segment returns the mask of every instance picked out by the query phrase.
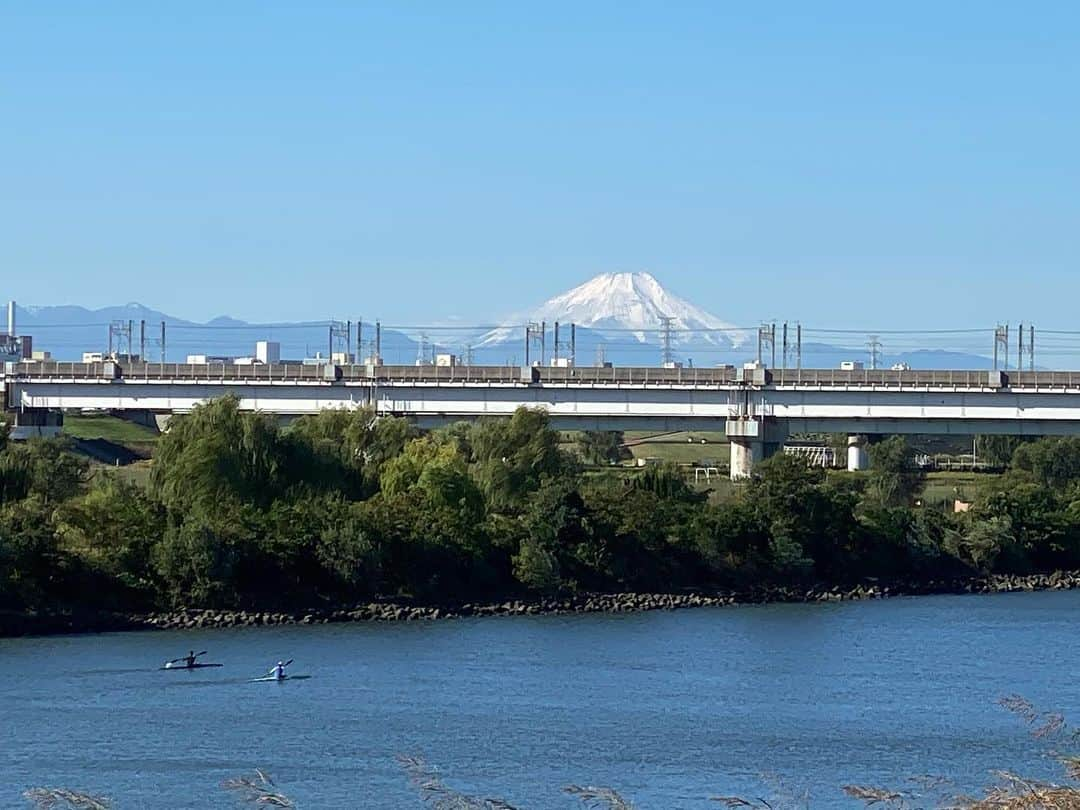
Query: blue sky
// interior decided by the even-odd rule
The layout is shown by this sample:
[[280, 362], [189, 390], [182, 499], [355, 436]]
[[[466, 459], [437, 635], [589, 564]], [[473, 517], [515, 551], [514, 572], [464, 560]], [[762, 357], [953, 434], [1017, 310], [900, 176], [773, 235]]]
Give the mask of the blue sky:
[[675, 291], [729, 321], [744, 324], [776, 318], [837, 327], [920, 328], [1031, 320], [1044, 327], [1073, 328], [1080, 289], [1080, 8], [1074, 3], [797, 3], [785, 4], [580, 2], [510, 3], [242, 3], [118, 3], [0, 3], [0, 292], [28, 304], [69, 303], [98, 306], [134, 300], [195, 320], [225, 313], [251, 320], [377, 317], [392, 323], [491, 322], [605, 271], [646, 269]]

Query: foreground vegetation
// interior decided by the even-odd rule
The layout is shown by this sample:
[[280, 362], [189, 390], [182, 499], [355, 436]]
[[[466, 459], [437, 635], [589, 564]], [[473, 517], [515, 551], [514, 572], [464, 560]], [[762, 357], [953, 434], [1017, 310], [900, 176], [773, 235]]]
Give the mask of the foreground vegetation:
[[[234, 399], [222, 399], [174, 419], [170, 431], [160, 438], [147, 486], [106, 474], [88, 475], [87, 463], [66, 450], [62, 440], [0, 445], [0, 609], [51, 611], [94, 609], [134, 611], [176, 607], [302, 609], [395, 595], [433, 602], [580, 591], [644, 591], [805, 583], [912, 582], [985, 573], [1027, 573], [1080, 568], [1080, 441], [1065, 438], [1015, 446], [1012, 471], [989, 480], [969, 513], [957, 515], [911, 506], [923, 482], [902, 439], [894, 437], [871, 447], [873, 471], [865, 475], [828, 473], [781, 454], [759, 465], [756, 477], [733, 496], [714, 503], [688, 485], [679, 468], [663, 464], [629, 472], [582, 472], [576, 454], [565, 452], [542, 412], [519, 410], [511, 419], [474, 422], [422, 435], [406, 422], [361, 411], [330, 411], [298, 420], [285, 431], [267, 416], [240, 412]], [[614, 437], [583, 437], [584, 453], [604, 453]]]

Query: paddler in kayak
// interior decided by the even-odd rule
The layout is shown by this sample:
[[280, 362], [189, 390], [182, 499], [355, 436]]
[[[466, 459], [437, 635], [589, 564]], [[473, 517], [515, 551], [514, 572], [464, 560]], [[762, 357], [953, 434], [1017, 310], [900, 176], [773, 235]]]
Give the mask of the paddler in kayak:
[[196, 654], [192, 649], [187, 655], [167, 662], [165, 663], [164, 668], [169, 669], [176, 669], [185, 668], [192, 669], [198, 667], [197, 658], [206, 654], [206, 650]]
[[287, 663], [284, 663], [280, 661], [273, 667], [269, 673], [269, 676], [274, 678], [280, 680], [285, 678], [285, 668], [291, 661]]

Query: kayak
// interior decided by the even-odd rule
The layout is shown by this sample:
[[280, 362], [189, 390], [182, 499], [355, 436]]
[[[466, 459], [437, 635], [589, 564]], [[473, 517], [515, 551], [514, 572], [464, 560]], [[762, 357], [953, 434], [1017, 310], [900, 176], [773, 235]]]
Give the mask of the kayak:
[[188, 665], [183, 663], [173, 663], [169, 662], [159, 669], [163, 670], [193, 669], [221, 667], [224, 665], [220, 663], [196, 663], [192, 665]]
[[287, 680], [301, 680], [308, 679], [312, 676], [306, 675], [286, 675], [281, 678], [278, 678], [274, 676], [266, 676], [258, 678], [249, 679], [249, 682], [253, 683], [260, 682], [277, 682]]

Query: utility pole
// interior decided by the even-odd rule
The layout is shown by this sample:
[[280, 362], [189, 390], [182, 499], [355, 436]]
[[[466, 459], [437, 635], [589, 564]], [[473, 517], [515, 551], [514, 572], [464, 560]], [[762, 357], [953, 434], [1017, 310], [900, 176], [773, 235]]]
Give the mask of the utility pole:
[[802, 354], [801, 331], [801, 323], [797, 323], [796, 328], [796, 349], [797, 369], [801, 371], [802, 365]]
[[1017, 371], [1022, 371], [1024, 362], [1024, 327], [1022, 321], [1019, 325], [1017, 332]]
[[993, 367], [995, 371], [999, 369], [999, 357], [1003, 357], [1005, 368], [1007, 371], [1008, 359], [1008, 329], [1007, 325], [999, 325], [995, 327], [994, 338]]
[[382, 356], [381, 351], [381, 323], [377, 319], [376, 323], [375, 338], [375, 364], [381, 364], [381, 360]]
[[788, 325], [786, 321], [783, 323], [782, 342], [782, 370], [786, 371], [789, 348], [788, 339]]
[[570, 365], [576, 365], [576, 325], [571, 322], [570, 353]]
[[339, 346], [341, 347], [341, 353], [347, 355], [351, 342], [351, 322], [343, 322], [332, 319], [329, 326], [329, 350], [327, 362], [332, 364], [334, 355]]
[[166, 361], [166, 324], [164, 320], [160, 323], [160, 344], [161, 362], [163, 365]]
[[1029, 371], [1035, 371], [1035, 329], [1033, 325], [1029, 325], [1029, 339], [1028, 343], [1029, 359]]
[[553, 360], [556, 365], [559, 358], [560, 347], [559, 334], [559, 321], [554, 322], [553, 347]]
[[146, 322], [143, 318], [140, 322], [140, 361], [145, 362], [146, 358]]
[[672, 325], [674, 318], [670, 316], [659, 316], [662, 328], [662, 364], [666, 367], [673, 365], [672, 338]]
[[121, 320], [116, 320], [111, 322], [109, 327], [108, 350], [109, 357], [123, 354], [123, 346], [125, 335], [127, 338], [129, 355], [131, 350], [131, 321], [126, 322]]
[[771, 354], [771, 363], [770, 367], [775, 367], [775, 355], [776, 351], [775, 340], [775, 323], [771, 324], [760, 324], [758, 331], [757, 354], [757, 363], [761, 366], [763, 359], [763, 349], [767, 347]]
[[868, 335], [869, 339], [867, 345], [870, 357], [870, 369], [875, 371], [878, 367], [879, 357], [882, 346], [878, 335]]
[[530, 366], [531, 350], [533, 343], [539, 344], [540, 354], [539, 364], [543, 366], [545, 349], [544, 342], [544, 333], [547, 325], [544, 322], [531, 322], [526, 326], [525, 355], [526, 366]]
[[359, 363], [364, 362], [363, 351], [363, 323], [362, 319], [358, 319], [357, 323], [356, 338], [356, 361]]

